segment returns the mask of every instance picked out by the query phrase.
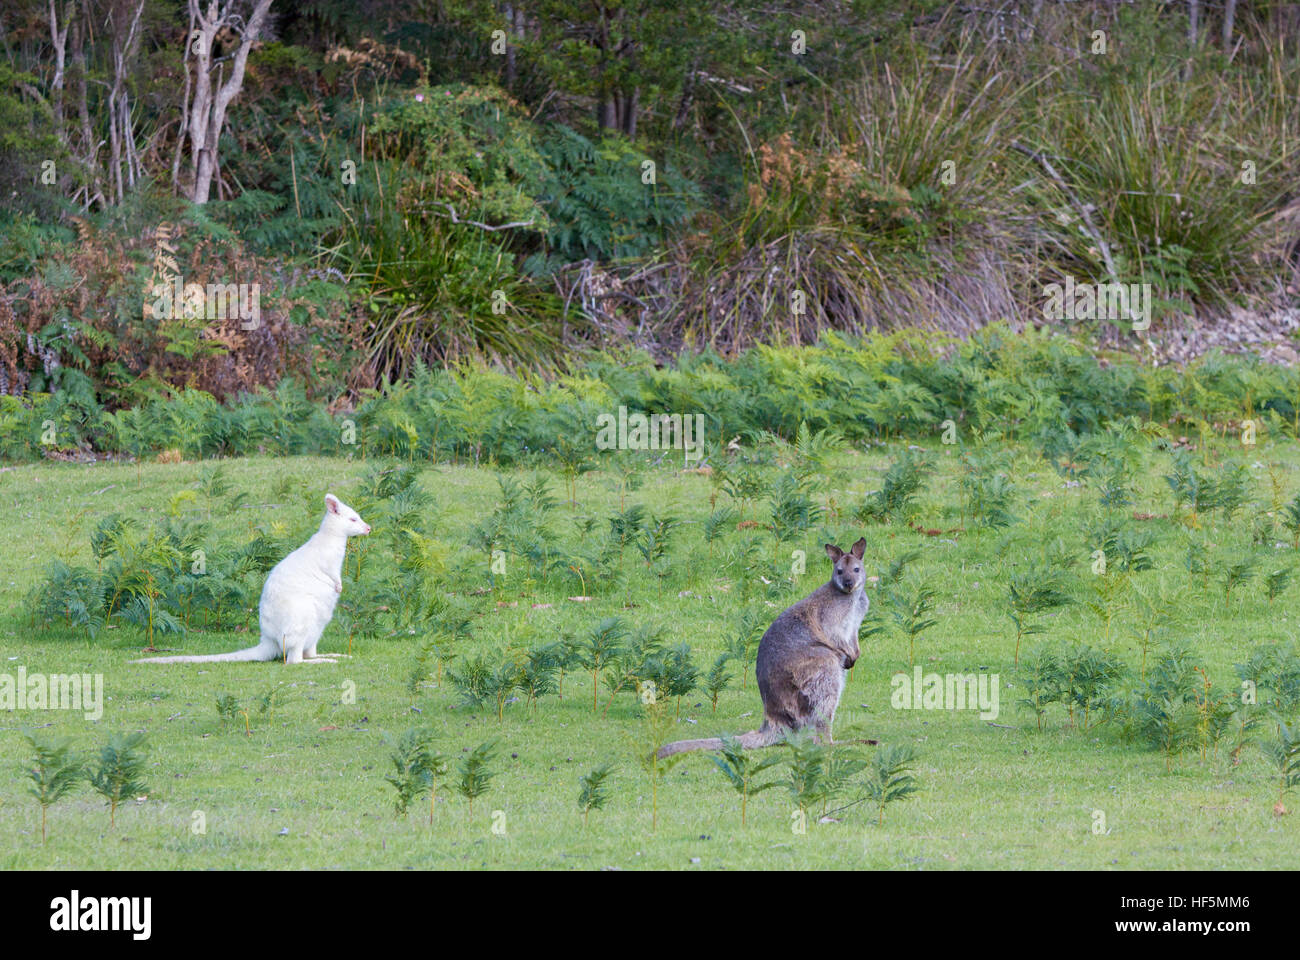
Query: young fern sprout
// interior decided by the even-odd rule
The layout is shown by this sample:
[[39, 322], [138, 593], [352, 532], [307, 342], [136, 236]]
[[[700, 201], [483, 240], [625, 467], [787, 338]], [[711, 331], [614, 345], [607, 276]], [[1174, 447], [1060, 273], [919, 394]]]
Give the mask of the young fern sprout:
[[1225, 604], [1230, 602], [1231, 594], [1236, 587], [1246, 583], [1253, 577], [1258, 563], [1258, 558], [1254, 556], [1247, 556], [1245, 558], [1229, 564], [1224, 569], [1224, 598]]
[[747, 689], [747, 680], [750, 673], [750, 665], [754, 660], [759, 642], [767, 626], [761, 616], [754, 610], [746, 609], [742, 614], [736, 630], [726, 648], [727, 655], [741, 664], [742, 689]]
[[1062, 699], [1064, 692], [1064, 671], [1060, 656], [1050, 645], [1044, 643], [1036, 646], [1028, 652], [1025, 663], [1017, 668], [1018, 681], [1025, 694], [1016, 702], [1029, 709], [1035, 714], [1038, 732], [1042, 732], [1043, 718], [1049, 705]]
[[1266, 593], [1270, 606], [1274, 600], [1286, 591], [1292, 580], [1293, 572], [1291, 568], [1282, 568], [1269, 573], [1265, 579]]
[[577, 651], [579, 663], [590, 672], [592, 680], [593, 714], [598, 711], [598, 676], [619, 655], [623, 648], [622, 640], [628, 636], [629, 632], [626, 622], [618, 617], [604, 619], [589, 632], [585, 642]]
[[712, 511], [704, 521], [703, 530], [704, 541], [708, 545], [710, 560], [713, 556], [714, 544], [723, 537], [736, 518], [736, 511], [729, 507], [722, 507]]
[[484, 687], [486, 698], [495, 704], [498, 723], [503, 721], [504, 706], [514, 690], [522, 688], [526, 671], [508, 650], [503, 660], [486, 676]]
[[887, 567], [879, 572], [878, 587], [883, 590], [887, 590], [892, 587], [901, 583], [909, 565], [922, 557], [920, 550], [909, 550], [899, 555], [890, 562]]
[[603, 808], [608, 799], [607, 781], [613, 770], [612, 764], [606, 763], [593, 769], [579, 779], [580, 789], [577, 801], [583, 817], [584, 827], [588, 826], [588, 814], [591, 809], [599, 810]]
[[648, 683], [642, 685], [639, 695], [642, 711], [641, 722], [635, 732], [628, 734], [626, 739], [636, 762], [650, 778], [652, 798], [652, 830], [657, 830], [658, 804], [658, 788], [661, 780], [670, 768], [685, 758], [688, 754], [677, 754], [661, 760], [658, 755], [659, 747], [670, 740], [675, 721], [665, 707], [665, 702], [658, 697], [655, 685]]
[[89, 781], [94, 790], [104, 797], [110, 807], [110, 829], [115, 828], [115, 817], [116, 809], [123, 799], [148, 791], [143, 776], [146, 759], [146, 735], [140, 732], [129, 734], [114, 734], [101, 750], [97, 765], [89, 774]]
[[908, 799], [919, 790], [919, 785], [911, 771], [916, 758], [915, 749], [910, 746], [881, 746], [874, 753], [869, 774], [865, 782], [865, 796], [877, 804], [877, 826], [882, 825], [885, 808], [889, 803]]
[[898, 598], [889, 606], [900, 630], [907, 636], [909, 645], [909, 667], [914, 666], [915, 644], [916, 638], [925, 631], [936, 624], [937, 620], [928, 616], [935, 608], [936, 591], [926, 586], [918, 587], [910, 596]]
[[519, 689], [526, 693], [529, 705], [535, 707], [540, 697], [556, 691], [559, 671], [563, 653], [561, 643], [553, 643], [530, 648], [526, 653], [521, 669]]
[[770, 523], [769, 528], [773, 538], [773, 561], [778, 563], [780, 546], [789, 541], [819, 521], [822, 515], [822, 508], [814, 503], [807, 491], [805, 482], [790, 472], [784, 472], [773, 486], [770, 495]]
[[665, 670], [662, 652], [662, 628], [640, 627], [631, 632], [627, 643], [622, 645], [605, 670], [605, 681], [610, 694], [602, 715], [607, 716], [613, 701], [620, 692], [637, 690], [640, 682], [649, 681], [658, 688], [665, 680]]
[[406, 817], [411, 804], [423, 795], [426, 783], [425, 772], [429, 766], [430, 755], [428, 751], [429, 732], [421, 729], [412, 729], [404, 733], [397, 742], [389, 741], [394, 746], [390, 752], [390, 762], [394, 771], [384, 779], [395, 789], [394, 809], [397, 814]]
[[915, 499], [924, 488], [928, 476], [934, 471], [935, 465], [934, 461], [923, 456], [915, 456], [911, 450], [906, 450], [891, 463], [883, 476], [881, 489], [870, 494], [855, 513], [855, 519], [863, 523], [874, 521], [905, 523], [911, 519]]
[[72, 790], [85, 774], [84, 764], [71, 750], [69, 741], [65, 739], [44, 739], [33, 732], [23, 735], [33, 752], [26, 773], [31, 785], [28, 789], [29, 794], [35, 798], [41, 809], [41, 832], [43, 845], [47, 840], [47, 812], [49, 807], [56, 803]]
[[818, 742], [812, 731], [805, 728], [786, 737], [784, 744], [788, 750], [788, 776], [783, 782], [797, 806], [801, 819], [806, 818], [808, 809], [820, 802], [823, 815], [830, 799], [840, 794], [850, 783], [853, 778], [866, 767], [866, 761], [856, 754], [842, 749], [836, 751], [831, 745]]
[[1300, 493], [1293, 499], [1287, 503], [1282, 512], [1282, 524], [1292, 535], [1292, 548], [1300, 551]]
[[718, 655], [708, 672], [704, 681], [703, 688], [708, 695], [711, 706], [711, 712], [716, 715], [718, 701], [720, 694], [729, 684], [733, 677], [726, 669], [728, 663], [732, 658], [729, 652], [725, 651]]
[[429, 749], [424, 758], [424, 774], [429, 786], [430, 795], [429, 818], [430, 826], [433, 823], [437, 798], [438, 782], [448, 774], [450, 760], [439, 752]]
[[711, 756], [712, 762], [727, 778], [732, 787], [741, 796], [741, 817], [742, 829], [746, 824], [747, 797], [779, 785], [779, 781], [769, 781], [761, 784], [756, 782], [756, 778], [765, 771], [784, 762], [784, 757], [775, 754], [759, 755], [752, 751], [745, 751], [736, 737], [722, 737], [722, 746], [717, 753]]
[[1261, 745], [1262, 750], [1277, 770], [1279, 790], [1277, 803], [1275, 810], [1286, 812], [1282, 804], [1287, 793], [1300, 783], [1300, 722], [1288, 723], [1277, 711], [1272, 711], [1270, 715], [1278, 731], [1277, 739], [1265, 741]]
[[691, 649], [689, 643], [683, 642], [670, 650], [664, 660], [664, 673], [661, 683], [662, 694], [676, 699], [675, 719], [680, 719], [681, 698], [695, 690], [698, 684], [699, 672], [691, 658]]
[[259, 712], [268, 715], [268, 722], [273, 723], [275, 708], [278, 703], [282, 703], [291, 697], [292, 690], [281, 681], [263, 694], [259, 700]]
[[1130, 707], [1137, 731], [1152, 747], [1160, 749], [1165, 754], [1166, 770], [1171, 769], [1172, 758], [1181, 752], [1194, 735], [1198, 713], [1196, 709], [1198, 678], [1197, 668], [1203, 666], [1185, 643], [1169, 643], [1164, 649], [1144, 681], [1140, 683]]
[[1015, 665], [1019, 663], [1020, 642], [1023, 636], [1042, 632], [1042, 627], [1029, 622], [1029, 616], [1070, 603], [1072, 598], [1064, 590], [1055, 573], [1035, 569], [1011, 577], [1009, 588], [1009, 616], [1016, 628]]
[[224, 693], [216, 698], [216, 708], [218, 716], [223, 725], [240, 716], [245, 720], [246, 736], [251, 736], [251, 729], [249, 717], [249, 710], [236, 698], [232, 694]]
[[457, 792], [468, 801], [470, 818], [473, 817], [473, 801], [486, 793], [493, 778], [497, 775], [497, 771], [491, 770], [489, 765], [496, 758], [496, 740], [489, 740], [481, 744], [457, 762], [457, 779], [454, 784]]

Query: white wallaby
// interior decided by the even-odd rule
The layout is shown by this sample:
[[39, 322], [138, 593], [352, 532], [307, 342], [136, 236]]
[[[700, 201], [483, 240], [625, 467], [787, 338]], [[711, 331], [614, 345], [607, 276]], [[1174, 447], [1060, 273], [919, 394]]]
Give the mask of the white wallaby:
[[342, 587], [341, 575], [348, 537], [370, 534], [371, 529], [357, 513], [332, 494], [325, 497], [326, 511], [319, 530], [303, 545], [288, 555], [272, 569], [265, 582], [259, 605], [261, 641], [257, 646], [225, 654], [163, 657], [132, 661], [138, 663], [199, 663], [233, 661], [268, 661], [278, 659], [290, 664], [306, 662], [333, 663], [335, 655], [317, 656], [316, 649], [322, 633], [330, 621]]

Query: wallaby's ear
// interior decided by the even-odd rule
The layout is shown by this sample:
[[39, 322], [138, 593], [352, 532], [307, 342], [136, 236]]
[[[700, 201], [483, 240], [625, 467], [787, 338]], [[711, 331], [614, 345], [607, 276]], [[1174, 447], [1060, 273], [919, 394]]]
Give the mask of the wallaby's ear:
[[825, 547], [826, 552], [833, 562], [837, 562], [843, 555], [843, 551], [836, 546], [828, 543]]
[[340, 511], [340, 501], [332, 494], [327, 494], [325, 500], [328, 513], [338, 514]]
[[863, 557], [866, 542], [864, 538], [859, 538], [859, 540], [854, 543], [849, 552], [860, 561]]

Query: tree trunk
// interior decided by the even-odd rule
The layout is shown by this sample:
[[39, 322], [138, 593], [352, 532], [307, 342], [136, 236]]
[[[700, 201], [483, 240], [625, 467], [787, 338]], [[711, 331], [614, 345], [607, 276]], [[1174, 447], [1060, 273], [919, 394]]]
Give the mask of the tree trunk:
[[1230, 51], [1233, 33], [1237, 0], [1226, 0], [1225, 4], [1222, 35], [1222, 45], [1225, 52]]
[[75, 8], [71, 0], [65, 5], [62, 30], [60, 30], [56, 4], [56, 0], [49, 0], [49, 13], [51, 37], [55, 61], [55, 70], [51, 85], [52, 95], [52, 107], [58, 140], [66, 147], [67, 139], [64, 127], [64, 95], [67, 37], [70, 24]]
[[697, 57], [691, 63], [684, 78], [678, 106], [672, 126], [675, 131], [683, 128], [688, 120], [691, 108], [693, 106], [696, 81], [696, 73], [699, 68], [699, 62]]
[[[513, 92], [515, 87], [517, 72], [515, 43], [507, 41], [505, 53], [506, 60], [504, 81], [506, 89]], [[504, 7], [504, 16], [506, 23], [512, 27], [509, 33], [513, 33], [516, 17], [516, 13], [513, 5], [508, 3]]]
[[613, 96], [605, 96], [598, 102], [596, 118], [598, 127], [602, 130], [617, 128], [618, 124], [617, 117], [617, 105]]
[[624, 134], [630, 139], [635, 139], [637, 128], [637, 117], [639, 105], [639, 87], [634, 87], [630, 94], [625, 97], [623, 103], [623, 114], [621, 126]]
[[213, 178], [216, 173], [218, 144], [228, 107], [241, 90], [250, 49], [265, 21], [272, 0], [256, 0], [252, 14], [244, 24], [228, 79], [218, 79], [215, 90], [211, 73], [213, 43], [218, 32], [227, 26], [233, 29], [242, 22], [233, 14], [231, 1], [223, 5], [216, 0], [210, 0], [206, 14], [199, 8], [200, 0], [188, 0], [191, 15], [198, 26], [191, 36], [196, 62], [195, 90], [188, 125], [194, 181], [190, 195], [191, 201], [199, 205], [208, 202]]
[[181, 103], [181, 111], [175, 148], [172, 161], [171, 181], [173, 193], [179, 190], [179, 175], [185, 140], [187, 135], [191, 108], [192, 78], [190, 67], [192, 41], [195, 20], [192, 8], [189, 12], [189, 18], [182, 65], [185, 73], [185, 80]]
[[87, 211], [96, 200], [102, 205], [106, 204], [101, 173], [97, 157], [99, 145], [94, 139], [88, 106], [86, 61], [84, 48], [86, 19], [84, 17], [73, 24], [72, 35], [72, 66], [71, 75], [74, 85], [81, 140], [79, 156], [86, 169], [85, 201], [82, 209]]
[[[109, 25], [112, 32], [111, 52], [113, 75], [108, 102], [108, 117], [110, 140], [110, 173], [115, 197], [114, 202], [120, 204], [124, 200], [127, 186], [134, 186], [139, 163], [135, 148], [126, 82], [128, 71], [140, 41], [140, 22], [145, 0], [138, 1], [128, 27], [124, 27], [118, 15], [126, 10], [118, 7], [109, 13]], [[122, 171], [123, 162], [127, 168], [125, 182]]]

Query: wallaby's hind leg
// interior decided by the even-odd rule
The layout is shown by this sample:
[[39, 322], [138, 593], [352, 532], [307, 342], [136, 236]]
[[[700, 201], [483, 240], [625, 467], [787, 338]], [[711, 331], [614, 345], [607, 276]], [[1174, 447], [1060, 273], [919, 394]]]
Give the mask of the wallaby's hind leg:
[[298, 664], [304, 662], [309, 642], [312, 648], [311, 652], [314, 653], [314, 647], [315, 641], [309, 641], [306, 633], [300, 630], [295, 631], [291, 630], [285, 634], [282, 641], [284, 653], [283, 660], [286, 664]]
[[843, 671], [838, 660], [823, 658], [809, 663], [793, 677], [796, 686], [795, 705], [799, 727], [814, 726], [819, 742], [832, 743], [832, 727], [835, 714], [843, 687]]
[[838, 677], [834, 697], [824, 704], [824, 710], [828, 707], [828, 711], [825, 715], [817, 724], [818, 734], [823, 743], [834, 745], [833, 728], [836, 714], [844, 685], [843, 672], [841, 671]]
[[324, 659], [334, 663], [338, 657], [351, 658], [350, 655], [341, 653], [318, 654], [316, 649], [319, 642], [320, 637], [318, 636], [303, 647], [303, 661], [309, 660]]

